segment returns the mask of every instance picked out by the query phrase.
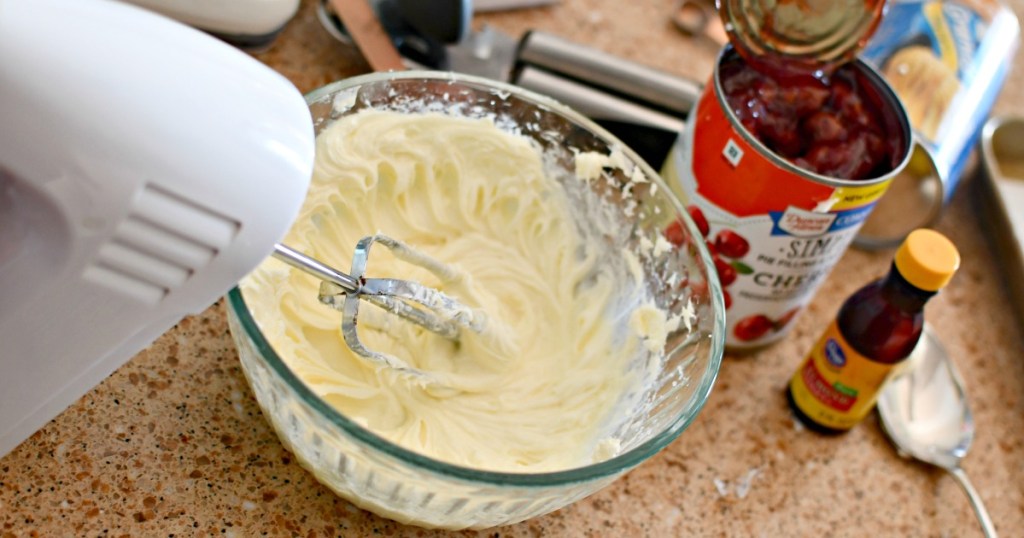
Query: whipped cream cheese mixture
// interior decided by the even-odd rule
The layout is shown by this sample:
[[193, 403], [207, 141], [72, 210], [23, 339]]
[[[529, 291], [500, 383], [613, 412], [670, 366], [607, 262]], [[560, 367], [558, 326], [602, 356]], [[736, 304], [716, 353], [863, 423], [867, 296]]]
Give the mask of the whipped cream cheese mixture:
[[573, 216], [567, 191], [554, 177], [537, 147], [526, 138], [502, 131], [491, 120], [367, 110], [338, 120], [318, 135], [314, 176], [304, 208], [285, 241], [289, 246], [347, 270], [357, 240], [380, 231], [470, 275], [466, 281], [447, 288], [426, 270], [395, 259], [383, 245], [373, 248], [366, 276], [411, 279], [438, 288], [470, 306], [484, 310], [509, 344], [498, 349], [468, 330], [457, 345], [367, 304], [361, 305], [360, 336], [368, 348], [393, 354], [421, 370], [459, 376], [473, 391], [433, 392], [390, 369], [378, 369], [345, 346], [340, 329], [341, 314], [317, 301], [319, 280], [269, 259], [242, 283], [242, 290], [258, 324], [278, 354], [301, 379], [342, 414], [392, 442], [443, 461], [481, 469], [514, 472], [539, 472], [570, 468], [614, 456], [620, 442], [613, 432], [628, 420], [657, 373], [662, 347], [674, 323], [644, 295], [639, 264], [629, 252], [609, 252], [600, 228], [611, 224]]

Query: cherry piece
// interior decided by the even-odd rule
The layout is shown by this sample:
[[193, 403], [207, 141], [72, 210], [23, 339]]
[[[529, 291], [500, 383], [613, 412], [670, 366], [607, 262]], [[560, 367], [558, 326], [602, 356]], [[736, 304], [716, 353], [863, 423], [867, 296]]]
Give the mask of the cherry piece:
[[716, 234], [714, 242], [717, 252], [724, 256], [735, 259], [744, 257], [749, 252], [750, 248], [749, 242], [742, 236], [731, 230], [723, 229]]
[[823, 82], [806, 76], [795, 83], [782, 85], [779, 94], [780, 100], [786, 103], [789, 109], [799, 117], [805, 117], [816, 112], [824, 107], [831, 94], [830, 89]]
[[703, 237], [707, 237], [710, 230], [708, 222], [701, 209], [695, 205], [690, 205], [686, 208], [689, 215], [696, 225]]
[[677, 247], [683, 246], [686, 242], [686, 234], [684, 230], [682, 222], [680, 219], [676, 219], [665, 228], [663, 234], [667, 241]]
[[717, 257], [717, 250], [715, 246], [712, 241], [706, 239], [705, 243], [710, 255], [713, 257]]
[[775, 114], [763, 117], [758, 127], [759, 139], [776, 153], [786, 158], [792, 158], [801, 155], [804, 150], [805, 141], [798, 128], [798, 119], [792, 115]]
[[758, 314], [750, 316], [739, 321], [735, 326], [733, 330], [735, 337], [742, 341], [749, 341], [756, 340], [764, 336], [773, 326], [773, 322], [766, 316], [762, 314]]
[[773, 328], [777, 331], [782, 329], [791, 322], [799, 311], [799, 308], [793, 308], [783, 314], [779, 319], [775, 321]]
[[840, 119], [835, 113], [826, 111], [821, 111], [811, 115], [803, 121], [802, 129], [803, 133], [808, 139], [813, 140], [818, 143], [832, 143], [845, 141], [848, 135], [848, 130], [842, 123]]
[[722, 286], [725, 287], [736, 281], [738, 273], [735, 268], [728, 263], [717, 256], [714, 256], [714, 262], [715, 268]]

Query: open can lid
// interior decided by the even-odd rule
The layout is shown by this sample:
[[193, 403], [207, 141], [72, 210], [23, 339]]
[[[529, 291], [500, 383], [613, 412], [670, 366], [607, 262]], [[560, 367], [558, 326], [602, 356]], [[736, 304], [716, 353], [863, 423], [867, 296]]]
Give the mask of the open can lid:
[[852, 59], [866, 44], [881, 20], [886, 0], [717, 0], [719, 12], [731, 41], [744, 58], [754, 66], [791, 72], [826, 72]]

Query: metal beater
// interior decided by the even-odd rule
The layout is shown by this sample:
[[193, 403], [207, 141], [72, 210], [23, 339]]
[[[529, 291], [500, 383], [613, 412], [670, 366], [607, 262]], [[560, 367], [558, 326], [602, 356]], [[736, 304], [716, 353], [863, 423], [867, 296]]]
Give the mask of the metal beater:
[[462, 278], [461, 273], [396, 239], [380, 234], [361, 238], [354, 251], [351, 274], [346, 274], [322, 262], [281, 244], [275, 244], [273, 257], [322, 280], [319, 296], [320, 302], [342, 311], [342, 331], [345, 342], [355, 353], [380, 367], [392, 369], [407, 375], [426, 385], [436, 385], [440, 382], [435, 375], [411, 366], [405, 361], [392, 355], [368, 349], [361, 341], [356, 330], [360, 301], [347, 299], [361, 299], [450, 340], [458, 341], [462, 329], [468, 329], [476, 333], [482, 333], [488, 325], [488, 317], [482, 311], [467, 306], [438, 290], [412, 281], [388, 278], [365, 278], [364, 274], [371, 246], [378, 243], [388, 248], [399, 260], [425, 268], [443, 281], [454, 281]]

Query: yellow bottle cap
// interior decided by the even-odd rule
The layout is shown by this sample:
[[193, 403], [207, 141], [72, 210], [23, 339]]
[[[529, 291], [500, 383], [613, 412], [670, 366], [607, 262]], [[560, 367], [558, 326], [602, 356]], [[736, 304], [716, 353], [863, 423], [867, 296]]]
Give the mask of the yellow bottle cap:
[[933, 230], [923, 228], [915, 230], [909, 234], [896, 253], [894, 261], [897, 269], [908, 282], [919, 289], [927, 291], [937, 291], [946, 285], [960, 265], [960, 256], [954, 244], [943, 235]]

